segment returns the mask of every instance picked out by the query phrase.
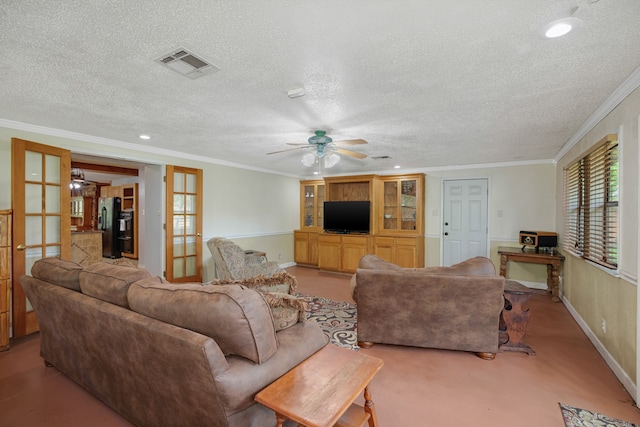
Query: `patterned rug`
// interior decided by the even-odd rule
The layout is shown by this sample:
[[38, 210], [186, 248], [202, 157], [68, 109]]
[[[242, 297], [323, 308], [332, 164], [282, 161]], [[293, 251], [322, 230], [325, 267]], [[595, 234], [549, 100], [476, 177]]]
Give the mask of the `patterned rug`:
[[318, 324], [329, 338], [331, 343], [347, 348], [358, 351], [356, 329], [356, 305], [345, 302], [340, 302], [321, 297], [298, 294], [298, 296], [303, 297], [308, 304], [307, 316], [307, 320]]
[[565, 424], [566, 427], [637, 427], [639, 425], [616, 419], [598, 413], [574, 407], [560, 403], [560, 406]]

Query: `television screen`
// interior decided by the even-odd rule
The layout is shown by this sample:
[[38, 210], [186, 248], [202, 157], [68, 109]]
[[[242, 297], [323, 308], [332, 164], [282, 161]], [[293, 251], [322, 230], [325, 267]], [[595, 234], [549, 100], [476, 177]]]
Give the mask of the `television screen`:
[[324, 230], [329, 232], [350, 233], [369, 233], [370, 211], [370, 201], [326, 201], [324, 204]]

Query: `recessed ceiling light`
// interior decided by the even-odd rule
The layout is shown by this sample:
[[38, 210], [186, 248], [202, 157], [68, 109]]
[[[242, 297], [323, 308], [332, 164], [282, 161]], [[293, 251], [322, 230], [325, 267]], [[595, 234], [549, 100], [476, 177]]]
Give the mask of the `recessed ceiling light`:
[[400, 167], [400, 165], [395, 165], [394, 167], [395, 169], [399, 169]]
[[563, 36], [569, 33], [573, 29], [580, 25], [583, 22], [579, 19], [574, 17], [569, 17], [561, 19], [550, 22], [547, 26], [544, 27], [542, 31], [545, 37], [550, 38], [555, 38]]
[[147, 134], [141, 134], [140, 133], [139, 138], [145, 140], [150, 140], [151, 138], [151, 136]]

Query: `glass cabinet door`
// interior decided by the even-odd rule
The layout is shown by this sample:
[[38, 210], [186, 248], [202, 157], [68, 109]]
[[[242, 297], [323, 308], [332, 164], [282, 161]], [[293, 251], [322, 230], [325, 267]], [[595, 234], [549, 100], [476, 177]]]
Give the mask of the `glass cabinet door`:
[[400, 229], [405, 230], [416, 230], [416, 217], [417, 213], [416, 194], [416, 180], [404, 180], [400, 182], [401, 187], [400, 202]]
[[406, 178], [408, 179], [389, 179], [382, 182], [383, 193], [381, 227], [381, 231], [420, 231], [418, 224], [420, 212], [418, 208], [420, 187], [421, 183], [416, 179]]
[[324, 222], [323, 215], [325, 195], [324, 186], [325, 185], [316, 183], [304, 183], [301, 188], [302, 210], [301, 227], [306, 228], [322, 228]]

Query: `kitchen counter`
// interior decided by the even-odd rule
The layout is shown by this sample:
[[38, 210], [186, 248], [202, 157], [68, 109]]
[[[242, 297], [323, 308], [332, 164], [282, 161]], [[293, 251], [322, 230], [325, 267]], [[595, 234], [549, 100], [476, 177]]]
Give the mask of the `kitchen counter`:
[[71, 231], [71, 260], [85, 267], [102, 261], [102, 230], [84, 230], [79, 230]]

